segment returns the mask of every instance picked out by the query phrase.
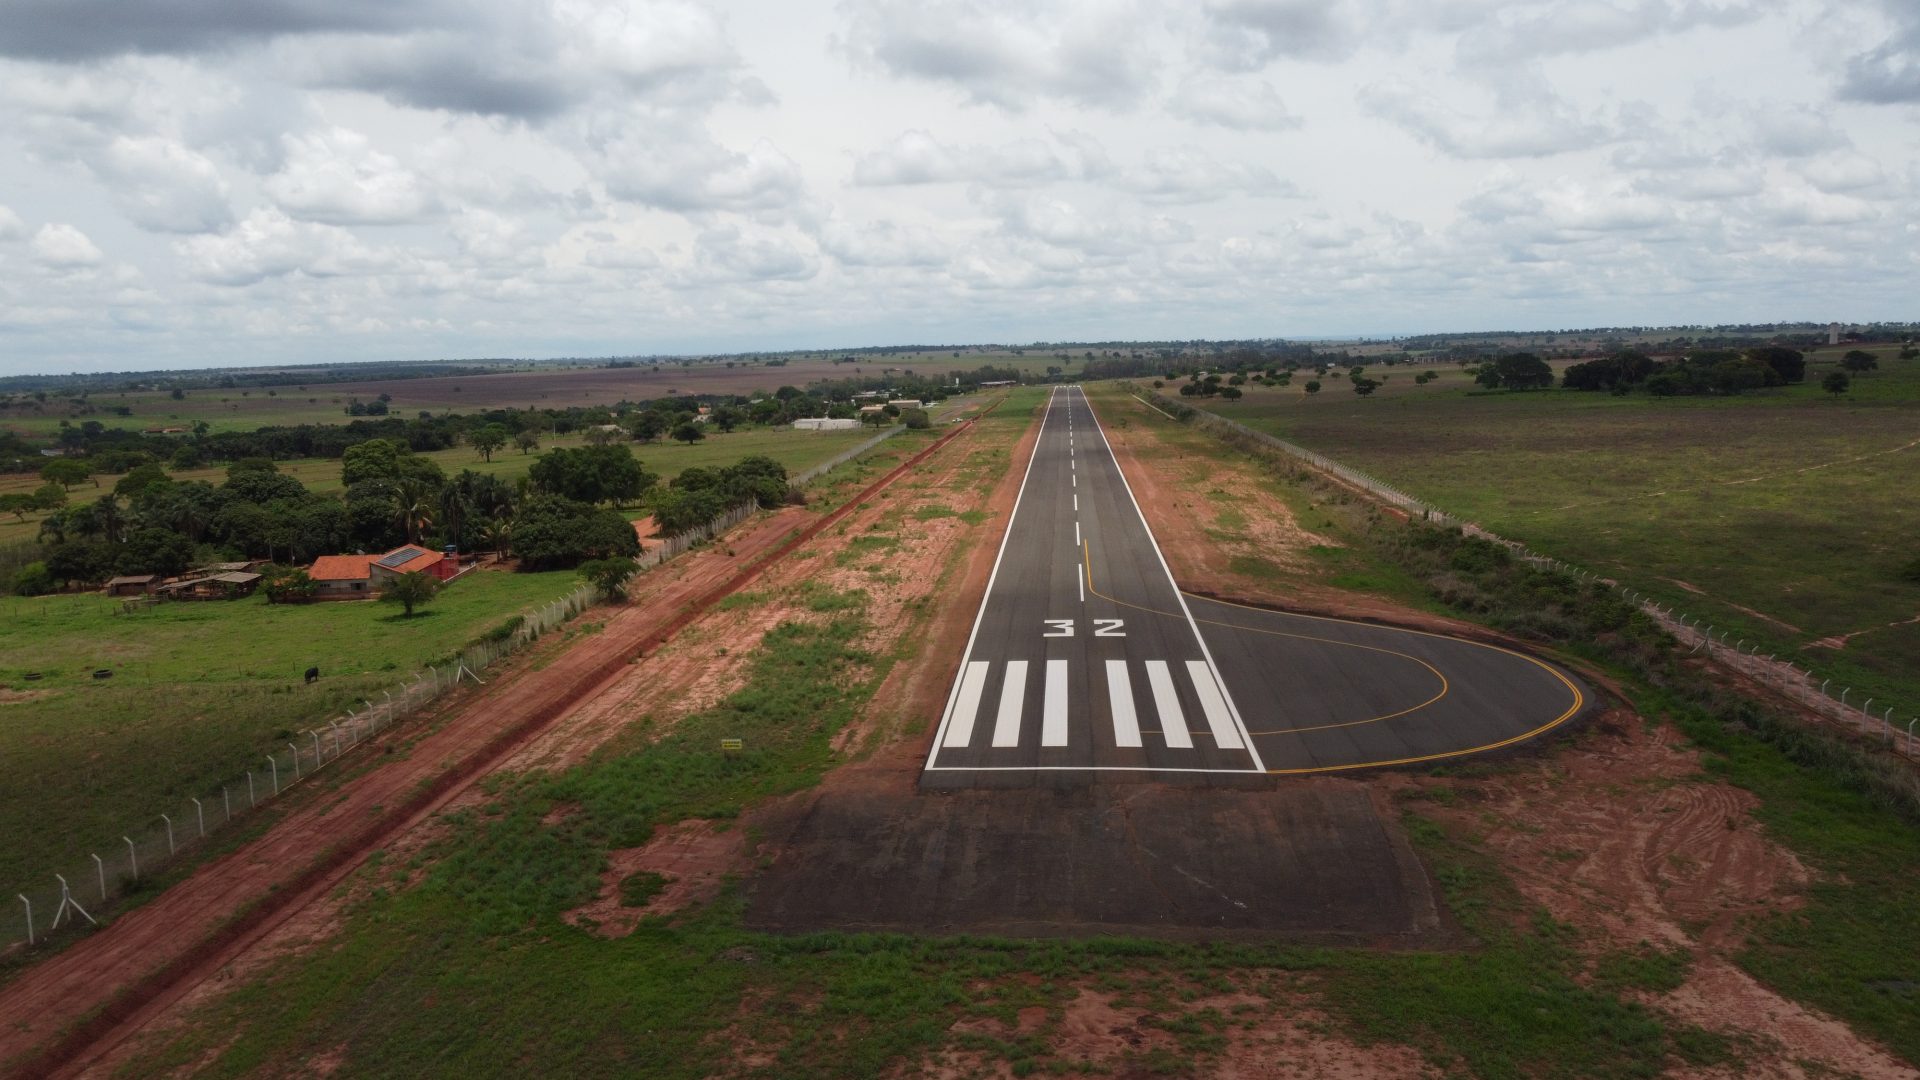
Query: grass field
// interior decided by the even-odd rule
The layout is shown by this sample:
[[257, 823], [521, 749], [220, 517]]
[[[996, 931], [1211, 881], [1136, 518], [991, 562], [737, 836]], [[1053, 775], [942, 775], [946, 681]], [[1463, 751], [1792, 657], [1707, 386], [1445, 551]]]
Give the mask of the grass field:
[[[1807, 385], [1731, 398], [1656, 398], [1556, 391], [1515, 394], [1475, 393], [1464, 375], [1448, 367], [1439, 381], [1418, 388], [1402, 367], [1372, 399], [1358, 399], [1338, 377], [1311, 398], [1299, 388], [1251, 388], [1240, 402], [1208, 401], [1203, 407], [1368, 471], [1441, 507], [1542, 551], [1620, 580], [1770, 651], [1794, 658], [1865, 697], [1920, 712], [1920, 623], [1897, 625], [1920, 614], [1920, 586], [1898, 579], [1898, 569], [1919, 555], [1912, 540], [1920, 521], [1911, 478], [1920, 456], [1920, 361], [1899, 361], [1885, 348], [1880, 371], [1856, 379], [1854, 392], [1836, 400], [1817, 387], [1836, 352], [1813, 353]], [[1816, 643], [1853, 633], [1842, 649]]]
[[[704, 441], [690, 445], [664, 440], [654, 444], [631, 444], [636, 456], [648, 470], [667, 482], [686, 468], [726, 466], [756, 454], [771, 456], [794, 474], [825, 461], [873, 436], [871, 431], [802, 431], [782, 428], [741, 428], [726, 434], [713, 430]], [[469, 446], [422, 454], [437, 463], [449, 477], [465, 469], [495, 475], [510, 482], [527, 475], [538, 455], [554, 448], [584, 446], [582, 437], [572, 435], [543, 439], [540, 450], [528, 455], [511, 448], [496, 452], [489, 463]], [[278, 462], [281, 471], [295, 477], [316, 493], [342, 491], [340, 460], [315, 458]], [[34, 538], [44, 514], [28, 513], [24, 521], [9, 515], [0, 518], [0, 543]], [[111, 490], [119, 476], [98, 476], [99, 486], [83, 485], [69, 493], [73, 503], [88, 502]], [[31, 491], [41, 483], [38, 477], [24, 474], [0, 474], [0, 494]], [[174, 472], [175, 480], [201, 480], [218, 485], [226, 480], [224, 466]]]
[[[676, 396], [769, 394], [784, 385], [803, 387], [816, 381], [878, 375], [892, 368], [924, 375], [973, 370], [988, 364], [1035, 373], [1061, 363], [1050, 350], [962, 350], [902, 351], [891, 357], [860, 356], [852, 363], [835, 363], [831, 358], [795, 358], [778, 367], [743, 361], [707, 360], [626, 368], [550, 366], [491, 374], [188, 391], [180, 401], [161, 391], [94, 392], [87, 397], [91, 408], [76, 410], [61, 398], [0, 409], [0, 429], [40, 438], [52, 436], [63, 418], [74, 424], [93, 419], [109, 427], [140, 429], [207, 422], [215, 431], [249, 431], [272, 425], [347, 423], [346, 407], [355, 397], [366, 403], [388, 393], [391, 415], [410, 417], [420, 411], [469, 413], [496, 408], [610, 407], [618, 403]], [[120, 417], [111, 410], [123, 405], [133, 412]], [[1076, 364], [1084, 358], [1085, 349], [1073, 354]]]
[[[123, 616], [119, 601], [92, 594], [0, 599], [0, 837], [0, 885], [38, 884], [51, 873], [70, 868], [195, 796], [205, 795], [299, 731], [334, 717], [468, 643], [512, 614], [551, 601], [579, 585], [571, 573], [520, 574], [486, 571], [466, 575], [409, 620], [394, 605], [354, 602], [275, 607], [259, 597], [233, 602], [177, 603]], [[310, 664], [322, 669], [322, 681], [304, 686], [301, 675]], [[97, 667], [114, 671], [108, 681], [91, 678]], [[20, 677], [31, 670], [45, 677], [31, 683]]]

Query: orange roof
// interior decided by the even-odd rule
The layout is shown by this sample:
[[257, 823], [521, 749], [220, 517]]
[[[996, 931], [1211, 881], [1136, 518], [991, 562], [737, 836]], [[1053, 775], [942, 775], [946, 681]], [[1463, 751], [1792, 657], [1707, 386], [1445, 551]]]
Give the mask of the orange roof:
[[307, 573], [314, 581], [342, 580], [365, 580], [370, 578], [370, 565], [379, 557], [372, 555], [337, 555], [319, 557]]
[[[407, 545], [379, 557], [375, 561], [385, 569], [396, 574], [402, 574], [421, 571], [435, 565], [445, 558], [442, 553], [417, 547], [412, 545]], [[415, 556], [402, 562], [393, 560], [394, 556], [402, 554], [410, 550], [418, 552]]]

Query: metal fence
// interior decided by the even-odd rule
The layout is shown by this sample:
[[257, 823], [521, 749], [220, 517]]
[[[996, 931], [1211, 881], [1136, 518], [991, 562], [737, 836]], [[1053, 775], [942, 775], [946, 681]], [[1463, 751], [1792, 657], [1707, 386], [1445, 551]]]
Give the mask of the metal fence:
[[1230, 442], [1276, 450], [1298, 459], [1389, 504], [1434, 523], [1460, 527], [1465, 533], [1504, 545], [1530, 564], [1607, 586], [1647, 614], [1695, 653], [1703, 652], [1782, 693], [1821, 716], [1848, 727], [1873, 742], [1911, 758], [1920, 758], [1920, 715], [1895, 716], [1900, 707], [1870, 698], [1815, 671], [1778, 658], [1778, 653], [1760, 654], [1760, 644], [1716, 628], [1702, 619], [1650, 598], [1643, 591], [1535, 551], [1454, 515], [1374, 477], [1292, 443], [1165, 396], [1133, 387], [1135, 399], [1171, 418], [1188, 422]]
[[[522, 615], [519, 623], [499, 640], [479, 643], [408, 678], [320, 726], [302, 730], [242, 774], [181, 804], [121, 836], [121, 842], [74, 862], [46, 884], [14, 893], [11, 903], [15, 915], [6, 938], [32, 945], [95, 921], [107, 904], [155, 879], [181, 859], [202, 849], [221, 829], [311, 779], [363, 743], [392, 728], [400, 720], [468, 680], [482, 684], [481, 672], [591, 607], [595, 590], [584, 584], [567, 595]], [[751, 499], [700, 525], [675, 535], [644, 551], [636, 561], [644, 572], [714, 538], [752, 517], [760, 508]], [[906, 429], [896, 426], [793, 478], [792, 483], [801, 487]]]

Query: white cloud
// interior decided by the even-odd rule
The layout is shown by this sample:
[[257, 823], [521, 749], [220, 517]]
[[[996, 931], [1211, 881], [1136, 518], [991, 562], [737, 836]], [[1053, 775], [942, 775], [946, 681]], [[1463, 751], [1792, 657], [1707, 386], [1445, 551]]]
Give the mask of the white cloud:
[[967, 101], [1021, 112], [1040, 98], [1054, 98], [1092, 107], [1127, 107], [1140, 99], [1154, 82], [1156, 30], [1166, 19], [1140, 0], [1064, 0], [1046, 4], [1016, 0], [846, 0], [846, 31], [836, 39], [840, 50], [864, 68], [895, 76], [951, 86]]
[[187, 273], [199, 280], [218, 285], [241, 286], [296, 273], [323, 278], [391, 269], [394, 260], [365, 246], [348, 231], [334, 226], [298, 221], [277, 210], [256, 210], [227, 234], [190, 237], [177, 244]]
[[862, 155], [854, 165], [853, 182], [867, 187], [966, 181], [995, 186], [1023, 186], [1038, 183], [1095, 179], [1112, 174], [1113, 167], [1101, 145], [1085, 135], [1055, 133], [1050, 141], [1023, 139], [997, 145], [947, 147], [925, 130], [907, 131], [877, 151]]
[[0, 43], [0, 254], [6, 370], [383, 356], [548, 355], [996, 337], [1302, 335], [1542, 324], [1766, 319], [1844, 300], [1854, 318], [1908, 318], [1919, 291], [1920, 115], [1910, 92], [1920, 7], [1903, 0], [723, 0], [284, 0], [121, 3], [104, 23], [89, 3], [17, 0]]
[[176, 233], [196, 233], [220, 230], [232, 221], [228, 184], [212, 160], [174, 140], [156, 136], [132, 137], [115, 137], [101, 153], [89, 157], [90, 167], [111, 190], [123, 213], [135, 224], [147, 230]]
[[844, 265], [866, 267], [930, 267], [944, 265], [949, 259], [948, 245], [933, 230], [900, 225], [886, 220], [856, 226], [838, 221], [825, 224], [818, 238], [820, 249]]
[[104, 256], [87, 235], [71, 225], [62, 223], [50, 223], [42, 226], [33, 236], [31, 246], [34, 259], [42, 265], [63, 270], [96, 266], [104, 261]]
[[389, 225], [415, 222], [438, 211], [437, 200], [418, 176], [390, 155], [374, 149], [363, 134], [338, 127], [323, 132], [284, 136], [285, 166], [264, 181], [263, 188], [283, 210], [300, 219], [338, 225]]
[[765, 138], [756, 141], [744, 152], [731, 150], [713, 141], [704, 131], [625, 132], [599, 149], [598, 176], [612, 197], [668, 210], [689, 212], [773, 210], [788, 207], [802, 196], [805, 183], [799, 166]]
[[1437, 149], [1459, 159], [1483, 159], [1545, 157], [1606, 144], [1619, 136], [1613, 125], [1593, 115], [1583, 116], [1569, 104], [1547, 93], [1510, 90], [1497, 95], [1491, 112], [1478, 118], [1448, 106], [1402, 80], [1369, 85], [1360, 92], [1360, 102], [1372, 114], [1390, 122]]
[[1302, 120], [1290, 112], [1270, 82], [1264, 79], [1244, 76], [1195, 75], [1184, 80], [1171, 99], [1170, 107], [1176, 114], [1201, 122], [1239, 131], [1279, 131], [1301, 127]]

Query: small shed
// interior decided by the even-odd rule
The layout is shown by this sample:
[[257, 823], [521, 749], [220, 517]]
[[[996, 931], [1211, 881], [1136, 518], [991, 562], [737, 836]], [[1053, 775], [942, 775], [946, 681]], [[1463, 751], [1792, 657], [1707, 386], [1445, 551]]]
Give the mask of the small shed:
[[120, 597], [142, 595], [154, 592], [157, 575], [148, 574], [144, 575], [124, 575], [114, 577], [108, 580], [104, 588], [105, 595]]
[[159, 598], [167, 600], [224, 600], [237, 599], [252, 595], [262, 579], [262, 574], [247, 572], [223, 572], [170, 582], [160, 586], [156, 591]]

